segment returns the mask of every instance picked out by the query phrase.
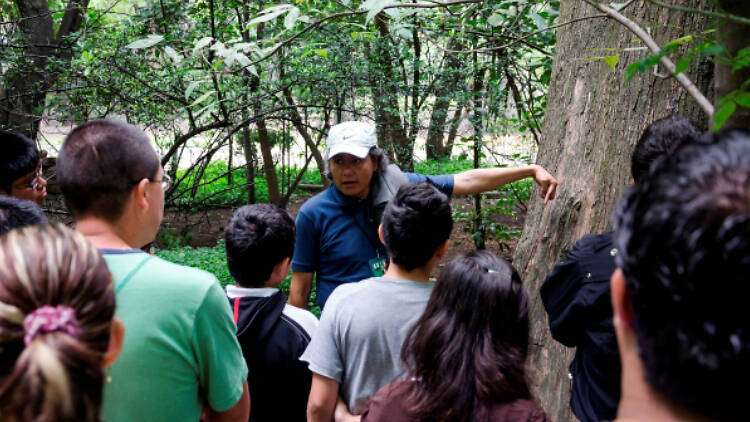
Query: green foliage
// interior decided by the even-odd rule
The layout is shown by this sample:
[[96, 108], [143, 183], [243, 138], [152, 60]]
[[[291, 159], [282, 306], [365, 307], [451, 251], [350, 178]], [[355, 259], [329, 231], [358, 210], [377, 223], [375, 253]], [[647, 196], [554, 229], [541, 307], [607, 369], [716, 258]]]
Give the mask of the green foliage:
[[[526, 202], [530, 199], [533, 182], [530, 178], [526, 178], [501, 187], [502, 196], [493, 203], [489, 204], [486, 196], [482, 196], [483, 206], [478, 214], [475, 207], [458, 206], [453, 218], [457, 222], [463, 222], [464, 231], [469, 234], [476, 244], [482, 244], [489, 239], [495, 240], [501, 249], [509, 249], [508, 242], [521, 234], [520, 230], [496, 222], [491, 218], [497, 214], [516, 216], [519, 208], [525, 208]], [[479, 224], [475, 224], [478, 218]]]
[[[222, 286], [235, 283], [229, 271], [226, 262], [226, 251], [223, 239], [220, 239], [215, 247], [202, 247], [194, 248], [186, 246], [181, 246], [172, 248], [155, 250], [155, 254], [161, 258], [178, 264], [201, 269], [214, 275], [219, 281]], [[308, 304], [309, 308], [316, 316], [320, 317], [320, 310], [316, 303], [315, 286], [313, 286], [311, 297]], [[291, 278], [291, 273], [278, 287], [288, 296]]]
[[226, 263], [226, 252], [223, 239], [220, 239], [215, 247], [204, 247], [194, 248], [186, 246], [182, 246], [171, 249], [163, 249], [155, 250], [156, 255], [168, 261], [183, 265], [202, 269], [214, 275], [223, 286], [233, 283], [233, 279], [229, 273]]
[[[229, 184], [227, 164], [223, 161], [214, 161], [206, 167], [196, 184], [197, 171], [192, 171], [188, 175], [186, 170], [177, 170], [178, 180], [182, 180], [180, 187], [171, 197], [173, 202], [178, 205], [189, 206], [213, 206], [242, 205], [246, 203], [247, 195], [246, 187], [247, 183], [246, 170], [242, 168], [236, 168], [232, 171], [233, 183]], [[264, 175], [259, 172], [255, 175], [256, 202], [268, 202], [268, 188], [267, 181]], [[300, 182], [306, 184], [315, 184], [320, 183], [320, 175], [317, 169], [307, 169]], [[296, 177], [299, 171], [295, 166], [288, 170], [285, 166], [276, 166], [277, 177], [281, 180], [289, 176]], [[197, 189], [191, 188], [197, 184]]]

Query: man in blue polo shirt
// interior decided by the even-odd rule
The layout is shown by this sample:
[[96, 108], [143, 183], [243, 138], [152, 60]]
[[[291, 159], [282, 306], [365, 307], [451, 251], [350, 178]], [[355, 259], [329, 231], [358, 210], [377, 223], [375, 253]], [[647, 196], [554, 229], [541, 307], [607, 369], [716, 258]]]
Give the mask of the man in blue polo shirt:
[[329, 168], [329, 176], [334, 182], [329, 188], [310, 199], [300, 209], [296, 222], [297, 236], [292, 268], [293, 272], [289, 301], [294, 306], [306, 308], [311, 293], [313, 276], [317, 275], [317, 302], [322, 309], [328, 297], [338, 285], [381, 275], [385, 272], [386, 256], [385, 249], [378, 237], [377, 230], [384, 207], [401, 185], [410, 182], [429, 182], [447, 195], [479, 194], [526, 177], [533, 177], [540, 186], [540, 196], [546, 201], [554, 199], [558, 181], [539, 165], [532, 165], [514, 168], [473, 169], [453, 175], [426, 176], [421, 174], [401, 172], [395, 165], [389, 165], [387, 158], [376, 146], [375, 127], [363, 122], [351, 121], [341, 123], [331, 128], [328, 137], [327, 159]]

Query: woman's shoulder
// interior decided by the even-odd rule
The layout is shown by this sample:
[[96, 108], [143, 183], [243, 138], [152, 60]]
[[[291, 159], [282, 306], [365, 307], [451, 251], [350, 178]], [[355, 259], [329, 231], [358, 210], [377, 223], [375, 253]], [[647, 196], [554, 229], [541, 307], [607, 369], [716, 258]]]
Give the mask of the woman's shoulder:
[[498, 403], [493, 406], [490, 411], [490, 420], [505, 420], [523, 422], [523, 421], [536, 422], [548, 422], [551, 420], [541, 406], [532, 400], [526, 399], [518, 399], [511, 402]]
[[388, 422], [417, 422], [418, 420], [408, 410], [406, 403], [409, 385], [411, 381], [394, 381], [378, 390], [375, 395], [371, 398], [362, 414], [361, 422], [375, 422], [379, 421]]

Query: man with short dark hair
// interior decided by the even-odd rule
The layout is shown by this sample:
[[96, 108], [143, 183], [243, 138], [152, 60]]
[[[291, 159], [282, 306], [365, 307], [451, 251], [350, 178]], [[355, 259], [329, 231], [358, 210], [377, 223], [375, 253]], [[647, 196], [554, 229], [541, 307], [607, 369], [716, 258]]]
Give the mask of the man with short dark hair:
[[48, 221], [38, 205], [30, 201], [6, 196], [0, 196], [0, 235], [4, 235], [11, 230], [23, 227], [40, 224], [44, 224]]
[[232, 308], [237, 329], [237, 336], [251, 375], [248, 381], [250, 393], [253, 398], [252, 422], [275, 421], [305, 421], [307, 400], [311, 383], [311, 372], [299, 358], [307, 346], [318, 324], [317, 318], [307, 310], [300, 309], [286, 303], [287, 297], [277, 287], [288, 275], [295, 242], [295, 223], [287, 212], [270, 203], [244, 206], [236, 210], [224, 230], [228, 269], [238, 285], [227, 285], [226, 290]]
[[0, 130], [0, 148], [3, 152], [0, 156], [0, 195], [5, 195], [33, 201], [41, 206], [47, 194], [46, 189], [46, 181], [41, 174], [41, 162], [37, 148], [33, 141], [25, 136], [11, 131]]
[[[576, 355], [570, 365], [570, 375], [573, 382], [570, 401], [571, 409], [578, 419], [584, 422], [612, 420], [615, 416], [620, 393], [620, 362], [613, 328], [609, 281], [615, 268], [614, 257], [616, 250], [613, 246], [612, 232], [588, 235], [577, 242], [570, 251], [565, 261], [560, 263], [550, 272], [541, 288], [540, 294], [549, 318], [550, 327], [553, 338], [569, 347], [576, 347]], [[688, 119], [674, 115], [656, 121], [647, 127], [635, 146], [631, 158], [631, 173], [634, 184], [646, 180], [651, 166], [681, 144], [694, 141], [700, 137], [700, 132]]]
[[301, 359], [308, 362], [314, 376], [308, 404], [308, 421], [328, 421], [332, 420], [337, 397], [339, 393], [353, 414], [361, 413], [367, 400], [379, 389], [397, 377], [400, 372], [400, 350], [408, 332], [423, 312], [433, 287], [429, 277], [432, 270], [446, 253], [453, 222], [448, 197], [428, 183], [403, 185], [385, 210], [379, 232], [380, 239], [385, 245], [391, 263], [382, 277], [373, 277], [360, 282], [341, 285], [334, 290], [322, 315], [319, 328]]
[[617, 414], [618, 420], [695, 420], [734, 421], [747, 420], [747, 375], [750, 371], [750, 321], [744, 313], [750, 291], [750, 132], [734, 130], [715, 134], [712, 144], [692, 144], [679, 149], [655, 167], [647, 180], [632, 187], [618, 204], [614, 220], [617, 269], [611, 281], [614, 324], [622, 362], [622, 395]]
[[94, 120], [74, 128], [65, 139], [57, 161], [57, 176], [68, 207], [76, 219], [76, 229], [101, 251], [114, 278], [117, 303], [117, 315], [126, 326], [127, 336], [120, 357], [111, 368], [111, 382], [106, 384], [103, 394], [102, 419], [109, 422], [156, 421], [198, 421], [204, 409], [211, 420], [246, 422], [249, 414], [249, 396], [246, 382], [247, 370], [235, 333], [231, 312], [222, 289], [215, 277], [203, 271], [170, 263], [143, 252], [139, 248], [154, 240], [163, 216], [164, 191], [170, 183], [147, 136], [133, 125], [107, 120]]

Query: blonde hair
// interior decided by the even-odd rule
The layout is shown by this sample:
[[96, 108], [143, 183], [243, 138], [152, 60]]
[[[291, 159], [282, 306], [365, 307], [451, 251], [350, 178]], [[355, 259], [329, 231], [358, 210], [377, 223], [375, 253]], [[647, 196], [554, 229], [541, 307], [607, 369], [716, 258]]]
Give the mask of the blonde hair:
[[[98, 421], [103, 382], [102, 359], [108, 347], [112, 321], [115, 309], [115, 300], [111, 274], [100, 254], [83, 236], [62, 225], [34, 226], [12, 231], [0, 238], [0, 419], [4, 421]], [[26, 345], [24, 341], [26, 316], [46, 305], [71, 308], [78, 328], [76, 332], [61, 330], [34, 332]]]

